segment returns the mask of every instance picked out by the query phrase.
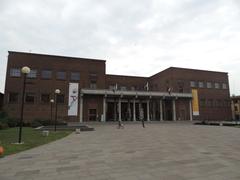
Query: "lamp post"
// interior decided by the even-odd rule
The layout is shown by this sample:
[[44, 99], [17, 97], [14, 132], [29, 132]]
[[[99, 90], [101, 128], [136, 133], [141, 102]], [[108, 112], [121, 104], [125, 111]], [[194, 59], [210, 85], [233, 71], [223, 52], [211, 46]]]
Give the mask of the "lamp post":
[[52, 114], [53, 108], [54, 99], [51, 99], [50, 102], [51, 114], [51, 118], [50, 119], [52, 123], [52, 118], [53, 112]]
[[19, 137], [18, 142], [20, 145], [22, 137], [22, 132], [23, 116], [24, 106], [25, 92], [26, 82], [26, 78], [27, 74], [31, 73], [30, 72], [30, 68], [26, 66], [21, 69], [21, 73], [23, 74], [23, 87], [22, 94], [21, 109], [20, 119], [19, 128]]
[[60, 94], [61, 91], [58, 89], [56, 89], [55, 92], [55, 100], [56, 104], [55, 102], [56, 107], [55, 114], [55, 120], [54, 127], [54, 131], [56, 131], [57, 115], [57, 103], [58, 105], [57, 99], [57, 95]]

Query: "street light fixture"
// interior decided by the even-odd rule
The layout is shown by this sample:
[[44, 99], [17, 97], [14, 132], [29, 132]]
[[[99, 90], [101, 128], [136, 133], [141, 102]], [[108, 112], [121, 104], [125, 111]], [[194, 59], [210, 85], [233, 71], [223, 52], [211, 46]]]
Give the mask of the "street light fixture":
[[20, 118], [19, 129], [19, 136], [18, 143], [21, 144], [22, 134], [22, 130], [23, 118], [24, 106], [25, 92], [26, 82], [26, 78], [27, 74], [31, 73], [30, 72], [30, 68], [26, 66], [24, 67], [22, 67], [21, 72], [23, 75], [23, 86], [22, 95], [21, 110]]
[[57, 115], [57, 107], [58, 103], [57, 99], [57, 95], [60, 94], [61, 91], [58, 89], [56, 89], [55, 92], [55, 100], [56, 104], [55, 102], [56, 107], [55, 114], [55, 120], [54, 127], [54, 131], [56, 131]]
[[54, 99], [51, 99], [50, 102], [51, 114], [51, 123], [52, 121], [53, 109], [53, 107]]

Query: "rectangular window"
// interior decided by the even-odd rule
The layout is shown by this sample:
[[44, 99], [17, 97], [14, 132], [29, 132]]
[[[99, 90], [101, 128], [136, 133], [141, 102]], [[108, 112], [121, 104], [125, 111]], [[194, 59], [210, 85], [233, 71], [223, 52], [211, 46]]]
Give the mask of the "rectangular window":
[[210, 98], [207, 102], [208, 107], [212, 107], [213, 105], [213, 100], [211, 99]]
[[234, 106], [235, 112], [238, 112], [238, 106]]
[[199, 88], [204, 88], [204, 83], [200, 81], [198, 83]]
[[222, 89], [227, 89], [227, 84], [225, 83], [222, 84]]
[[9, 93], [9, 103], [17, 103], [18, 102], [19, 94], [17, 93]]
[[200, 105], [201, 107], [205, 107], [206, 105], [206, 100], [204, 99], [200, 99]]
[[42, 70], [41, 75], [42, 78], [45, 79], [51, 79], [52, 77], [52, 71], [50, 70]]
[[28, 103], [34, 103], [35, 99], [35, 94], [33, 93], [26, 93], [25, 98], [25, 102]]
[[96, 121], [97, 119], [97, 113], [96, 109], [89, 109], [89, 121]]
[[66, 72], [62, 71], [58, 71], [60, 72], [57, 72], [56, 77], [56, 79], [61, 80], [65, 80], [66, 78]]
[[91, 81], [90, 84], [90, 88], [92, 89], [96, 89], [97, 87], [96, 81]]
[[123, 86], [121, 86], [120, 89], [124, 91], [128, 90], [127, 89], [127, 87]]
[[18, 68], [11, 68], [10, 71], [10, 77], [20, 77], [21, 75], [21, 70]]
[[190, 87], [196, 87], [196, 82], [194, 81], [190, 81]]
[[214, 83], [214, 85], [215, 89], [219, 89], [220, 87], [219, 83]]
[[71, 72], [71, 76], [70, 79], [75, 81], [79, 81], [80, 79], [80, 73], [78, 72]]
[[212, 83], [211, 82], [207, 82], [207, 88], [212, 88]]
[[27, 78], [36, 78], [37, 76], [37, 70], [33, 70], [31, 69], [29, 74], [27, 74]]
[[49, 103], [50, 101], [50, 94], [41, 94], [41, 102], [44, 103]]
[[57, 103], [64, 103], [64, 95], [63, 94], [59, 94], [58, 96], [57, 94]]

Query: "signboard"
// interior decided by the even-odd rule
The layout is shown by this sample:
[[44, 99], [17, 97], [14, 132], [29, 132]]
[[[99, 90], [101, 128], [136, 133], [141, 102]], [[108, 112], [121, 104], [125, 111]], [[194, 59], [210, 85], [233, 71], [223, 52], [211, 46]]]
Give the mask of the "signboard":
[[78, 114], [78, 100], [79, 90], [78, 83], [69, 83], [69, 94], [68, 109], [68, 116], [77, 116]]
[[192, 98], [193, 96], [192, 103], [193, 115], [195, 116], [199, 116], [199, 106], [198, 93], [197, 89], [192, 89]]

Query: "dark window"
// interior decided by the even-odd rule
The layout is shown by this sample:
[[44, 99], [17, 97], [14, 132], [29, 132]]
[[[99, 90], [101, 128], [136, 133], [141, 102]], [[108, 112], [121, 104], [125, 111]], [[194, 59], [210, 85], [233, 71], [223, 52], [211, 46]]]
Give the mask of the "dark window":
[[52, 77], [52, 71], [50, 70], [42, 70], [41, 75], [42, 78], [45, 79], [51, 79]]
[[65, 80], [66, 78], [66, 72], [62, 71], [58, 71], [60, 72], [57, 72], [56, 77], [58, 80]]
[[45, 103], [49, 103], [50, 101], [50, 94], [41, 94], [41, 102]]
[[71, 78], [70, 79], [75, 81], [79, 81], [80, 79], [80, 73], [78, 72], [71, 72]]
[[96, 121], [97, 119], [97, 113], [96, 109], [89, 109], [89, 121]]
[[33, 70], [31, 69], [29, 74], [27, 74], [27, 77], [30, 78], [36, 78], [37, 76], [37, 70]]
[[57, 94], [57, 103], [64, 103], [64, 95], [63, 94], [59, 94], [58, 96]]
[[17, 93], [9, 93], [9, 103], [17, 103], [18, 101], [19, 94]]
[[238, 112], [238, 106], [234, 106], [235, 111]]
[[178, 80], [177, 85], [178, 83], [178, 92], [183, 93], [184, 89], [184, 82], [182, 80]]
[[207, 102], [208, 107], [212, 107], [213, 105], [213, 100], [211, 99], [210, 98]]
[[206, 100], [204, 99], [200, 99], [200, 105], [201, 107], [205, 107], [206, 105]]
[[10, 71], [10, 76], [13, 77], [20, 77], [21, 75], [21, 70], [18, 68], [11, 68]]
[[34, 93], [26, 93], [25, 98], [25, 102], [28, 103], [34, 103], [35, 97]]

